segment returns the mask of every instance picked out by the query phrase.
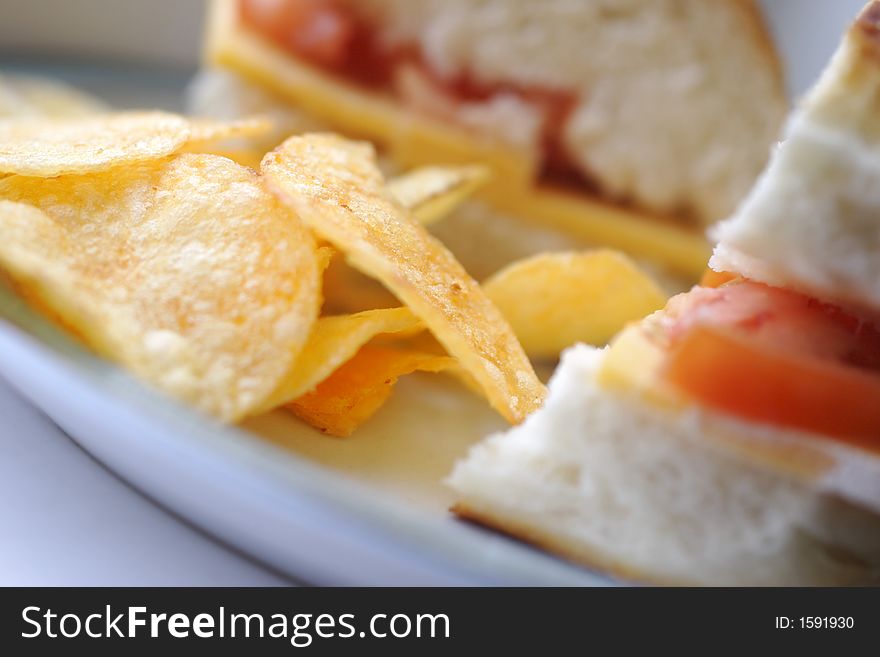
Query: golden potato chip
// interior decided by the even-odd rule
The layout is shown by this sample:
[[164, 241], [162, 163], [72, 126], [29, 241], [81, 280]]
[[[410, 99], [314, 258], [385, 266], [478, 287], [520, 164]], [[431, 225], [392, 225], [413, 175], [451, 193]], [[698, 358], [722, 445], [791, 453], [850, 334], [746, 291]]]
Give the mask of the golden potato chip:
[[452, 356], [456, 357], [481, 385], [491, 405], [510, 421], [519, 422], [541, 405], [546, 393], [508, 323], [480, 287], [446, 249], [389, 196], [376, 165], [374, 151], [368, 144], [351, 142], [334, 135], [317, 134], [291, 138], [264, 158], [262, 168], [268, 187], [320, 236], [344, 253], [351, 265], [380, 281], [420, 317]]
[[207, 118], [190, 118], [189, 148], [197, 147], [206, 142], [214, 142], [245, 137], [255, 137], [268, 133], [272, 128], [272, 123], [268, 118], [259, 116], [227, 121], [223, 121]]
[[211, 146], [205, 145], [201, 145], [190, 149], [195, 152], [201, 152], [213, 154], [226, 157], [243, 166], [246, 166], [258, 170], [265, 151], [260, 151], [249, 148], [231, 148], [224, 145]]
[[394, 308], [400, 306], [400, 301], [380, 283], [348, 265], [343, 254], [336, 252], [325, 271], [323, 280], [324, 312], [335, 314], [358, 312], [374, 309]]
[[511, 264], [485, 281], [482, 288], [510, 323], [527, 353], [533, 358], [555, 358], [565, 348], [578, 342], [600, 345], [606, 342], [629, 322], [639, 319], [664, 306], [667, 298], [661, 288], [626, 256], [611, 250], [540, 254]]
[[266, 150], [257, 150], [249, 145], [253, 138], [263, 136], [273, 129], [272, 121], [264, 117], [251, 117], [227, 122], [208, 118], [191, 118], [191, 134], [188, 142], [181, 150], [185, 152], [209, 153], [229, 158], [239, 164], [259, 170], [260, 162]]
[[453, 365], [456, 361], [449, 357], [369, 345], [367, 345], [313, 390], [285, 406], [304, 421], [325, 433], [340, 437], [348, 436], [360, 425], [376, 413], [390, 396], [394, 385], [400, 376], [417, 371], [439, 372]]
[[151, 384], [223, 420], [233, 421], [247, 414], [276, 389], [306, 341], [320, 306], [320, 262], [313, 236], [299, 220], [264, 189], [257, 174], [226, 159], [204, 154], [182, 154], [173, 158], [123, 167], [100, 173], [46, 179], [12, 176], [0, 180], [0, 232], [0, 266], [26, 296], [49, 310], [101, 354], [120, 363]]
[[0, 75], [0, 118], [9, 118], [44, 117], [61, 118], [91, 115], [109, 110], [108, 106], [96, 98], [59, 81], [41, 77], [20, 75]]
[[133, 163], [165, 157], [180, 149], [190, 137], [190, 124], [184, 117], [151, 110], [150, 112], [125, 112], [62, 120], [32, 119], [0, 121], [0, 171], [24, 175], [49, 177], [66, 174], [94, 172], [124, 163]]
[[[411, 212], [416, 220], [425, 225], [438, 221], [451, 212], [479, 187], [488, 178], [488, 170], [480, 166], [461, 167], [425, 167], [389, 180], [387, 186], [395, 200]], [[367, 276], [349, 266], [342, 255], [337, 255], [331, 262], [324, 275], [325, 310], [338, 313], [355, 312], [371, 309], [396, 307], [400, 304], [396, 297], [374, 279]]]
[[[57, 264], [67, 257], [76, 247], [41, 210], [30, 205], [0, 199], [0, 275], [0, 281], [13, 284], [16, 292], [32, 305], [49, 316], [55, 321], [81, 337], [88, 337], [98, 350], [106, 351], [110, 348], [101, 342], [101, 334], [86, 336], [90, 328], [99, 325], [99, 316], [90, 306], [78, 304], [77, 298], [82, 296], [75, 281], [66, 277], [64, 267]], [[39, 245], [39, 251], [32, 249], [27, 245]]]
[[460, 167], [423, 167], [388, 181], [387, 187], [394, 199], [406, 208], [420, 224], [429, 225], [443, 218], [489, 179], [490, 171], [484, 166], [475, 165]]
[[351, 315], [330, 316], [322, 317], [315, 323], [300, 356], [276, 389], [254, 413], [267, 411], [292, 400], [312, 390], [344, 363], [350, 359], [369, 341], [380, 334], [395, 334], [402, 337], [424, 329], [422, 322], [407, 308], [393, 308], [367, 311]]
[[158, 111], [143, 112], [122, 112], [61, 120], [41, 118], [0, 120], [0, 172], [43, 177], [100, 171], [114, 166], [152, 160], [168, 156], [182, 149], [197, 150], [200, 145], [267, 130], [270, 126], [267, 120], [259, 118], [247, 119], [226, 123], [209, 119], [193, 119]]

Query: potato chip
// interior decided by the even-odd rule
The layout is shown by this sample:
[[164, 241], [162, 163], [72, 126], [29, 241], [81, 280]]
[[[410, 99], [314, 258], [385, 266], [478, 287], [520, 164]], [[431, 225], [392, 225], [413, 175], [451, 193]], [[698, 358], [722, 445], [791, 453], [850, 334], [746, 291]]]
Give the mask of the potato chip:
[[423, 167], [388, 181], [387, 187], [394, 199], [410, 211], [413, 217], [421, 224], [428, 225], [435, 223], [447, 215], [489, 179], [490, 171], [484, 166], [475, 165], [462, 167]]
[[263, 159], [262, 169], [269, 188], [321, 237], [344, 253], [351, 265], [381, 281], [427, 325], [451, 355], [457, 358], [482, 387], [491, 405], [510, 421], [519, 422], [542, 404], [546, 392], [506, 320], [447, 249], [390, 197], [376, 164], [374, 151], [368, 144], [351, 142], [334, 135], [316, 134], [291, 138]]
[[207, 143], [260, 132], [269, 129], [270, 125], [265, 119], [255, 118], [225, 123], [209, 119], [193, 119], [158, 111], [122, 112], [61, 120], [39, 119], [0, 120], [0, 172], [43, 177], [99, 171], [122, 164], [129, 164], [163, 158], [183, 149], [196, 150]]
[[[480, 186], [488, 178], [488, 170], [480, 166], [461, 167], [425, 167], [389, 180], [387, 186], [395, 200], [411, 212], [414, 218], [424, 225], [436, 222], [449, 214]], [[377, 281], [350, 267], [345, 261], [344, 256], [338, 255], [331, 262], [324, 275], [325, 308], [333, 312], [356, 312], [370, 309], [395, 307], [400, 304], [396, 297]]]
[[264, 189], [257, 174], [226, 159], [205, 154], [184, 154], [168, 159], [128, 166], [101, 173], [47, 179], [11, 176], [0, 181], [0, 199], [9, 199], [0, 206], [0, 265], [23, 294], [51, 312], [101, 354], [117, 361], [156, 387], [220, 419], [230, 421], [243, 417], [275, 390], [304, 345], [320, 307], [320, 262], [313, 236], [295, 217]]
[[86, 116], [109, 111], [109, 107], [96, 98], [59, 81], [34, 76], [12, 75], [0, 75], [0, 118], [26, 118], [40, 117], [63, 118]]
[[188, 139], [188, 148], [193, 149], [207, 142], [215, 142], [246, 137], [257, 137], [265, 134], [272, 130], [272, 122], [268, 118], [257, 116], [228, 121], [223, 121], [207, 118], [190, 118], [190, 133]]
[[626, 256], [610, 250], [541, 254], [510, 264], [482, 284], [486, 293], [510, 323], [527, 353], [534, 358], [556, 358], [563, 349], [578, 342], [600, 345], [606, 342], [629, 322], [639, 319], [664, 306], [667, 298], [661, 288]]
[[394, 308], [400, 305], [400, 301], [380, 283], [348, 265], [343, 254], [336, 252], [325, 271], [323, 280], [324, 312], [338, 314], [357, 312], [374, 309]]
[[0, 171], [24, 175], [49, 177], [66, 174], [94, 172], [124, 163], [133, 163], [165, 157], [180, 149], [190, 137], [190, 125], [186, 118], [165, 112], [152, 111], [148, 112], [126, 112], [63, 120], [32, 119], [0, 121]]
[[328, 434], [340, 437], [348, 436], [360, 425], [375, 414], [388, 399], [396, 382], [400, 376], [417, 371], [439, 372], [455, 364], [455, 360], [449, 357], [376, 346], [366, 345], [315, 389], [285, 406], [307, 423]]
[[407, 308], [392, 308], [367, 311], [351, 315], [329, 316], [319, 318], [313, 328], [299, 358], [278, 387], [260, 408], [255, 410], [254, 414], [272, 409], [311, 391], [345, 362], [352, 358], [366, 343], [381, 334], [395, 334], [401, 337], [423, 330], [423, 323]]
[[210, 145], [200, 144], [198, 147], [189, 149], [195, 152], [201, 152], [213, 154], [225, 157], [243, 166], [258, 170], [263, 156], [266, 152], [256, 150], [249, 148], [240, 148], [228, 147], [224, 144], [216, 145]]
[[191, 118], [191, 133], [188, 143], [181, 149], [185, 152], [209, 153], [229, 158], [239, 164], [259, 170], [260, 162], [267, 149], [257, 150], [250, 144], [254, 139], [265, 135], [273, 130], [273, 124], [270, 119], [263, 117], [251, 117], [227, 122], [208, 118]]

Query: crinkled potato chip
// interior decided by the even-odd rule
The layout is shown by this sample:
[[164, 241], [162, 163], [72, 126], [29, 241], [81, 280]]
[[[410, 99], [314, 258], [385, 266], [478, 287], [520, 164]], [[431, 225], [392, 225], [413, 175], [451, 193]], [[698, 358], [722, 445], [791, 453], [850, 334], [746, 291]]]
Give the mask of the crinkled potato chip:
[[98, 99], [57, 80], [33, 76], [0, 74], [0, 118], [31, 117], [47, 117], [60, 118], [92, 115], [109, 110], [108, 106]]
[[483, 288], [511, 325], [527, 353], [534, 358], [556, 358], [563, 349], [578, 342], [600, 345], [606, 342], [629, 322], [639, 319], [663, 307], [668, 297], [652, 278], [638, 268], [629, 257], [610, 249], [583, 252], [569, 252], [540, 254], [511, 264], [484, 282]]
[[228, 121], [222, 121], [209, 118], [190, 118], [190, 133], [188, 139], [191, 147], [197, 147], [203, 143], [247, 137], [257, 137], [265, 134], [272, 130], [273, 126], [271, 120], [265, 117], [257, 116]]
[[387, 400], [398, 377], [417, 371], [438, 372], [453, 366], [456, 361], [449, 357], [370, 345], [366, 345], [313, 390], [285, 406], [304, 421], [325, 433], [340, 437], [347, 437], [360, 425], [375, 414]]
[[190, 135], [190, 122], [183, 117], [159, 111], [144, 112], [124, 112], [61, 120], [38, 119], [6, 120], [0, 121], [0, 171], [24, 175], [48, 177], [67, 174], [95, 172], [124, 163], [130, 164], [165, 157], [175, 152], [185, 145]]
[[[489, 171], [480, 165], [462, 167], [424, 167], [389, 180], [387, 186], [395, 200], [411, 212], [414, 218], [425, 226], [437, 222], [454, 210], [488, 179]], [[333, 312], [354, 312], [378, 308], [390, 308], [399, 305], [397, 298], [375, 280], [350, 267], [345, 261], [344, 256], [338, 255], [331, 262], [324, 275], [324, 287], [325, 307]]]
[[259, 170], [260, 162], [266, 150], [257, 150], [246, 144], [255, 138], [265, 135], [274, 129], [272, 121], [265, 117], [251, 117], [227, 122], [208, 118], [191, 118], [191, 134], [188, 142], [182, 150], [186, 152], [208, 153], [226, 157], [242, 165]]
[[65, 119], [50, 119], [44, 118], [0, 120], [0, 172], [31, 176], [52, 177], [60, 175], [92, 173], [123, 164], [132, 164], [166, 157], [187, 147], [194, 149], [203, 144], [268, 130], [270, 124], [262, 118], [247, 119], [226, 123], [209, 119], [188, 119], [178, 115], [157, 111], [140, 112], [123, 112]]
[[358, 314], [321, 317], [314, 325], [300, 356], [276, 390], [254, 414], [270, 410], [313, 390], [316, 386], [357, 353], [359, 349], [377, 336], [384, 334], [394, 334], [401, 338], [424, 329], [422, 322], [407, 308], [390, 308], [362, 312]]
[[541, 405], [546, 393], [509, 325], [482, 290], [445, 247], [397, 203], [393, 201], [376, 166], [374, 150], [368, 144], [349, 141], [335, 135], [315, 134], [290, 138], [263, 159], [262, 169], [269, 188], [321, 237], [343, 252], [354, 267], [379, 280], [422, 320], [452, 356], [456, 357], [483, 389], [490, 404], [511, 422], [519, 422]]
[[323, 283], [324, 311], [329, 313], [338, 314], [357, 312], [374, 309], [394, 308], [400, 305], [400, 301], [380, 283], [353, 268], [347, 263], [343, 254], [336, 252], [324, 273]]
[[423, 167], [388, 181], [387, 186], [393, 198], [407, 209], [418, 222], [424, 225], [433, 224], [447, 215], [457, 206], [472, 194], [490, 178], [490, 172], [485, 166], [473, 165], [461, 167]]
[[249, 167], [258, 171], [263, 156], [266, 152], [250, 149], [252, 148], [230, 148], [223, 145], [205, 145], [192, 149], [193, 151], [213, 154], [225, 157], [232, 160], [240, 165]]
[[243, 417], [275, 390], [304, 345], [320, 307], [320, 261], [314, 238], [305, 226], [264, 189], [257, 174], [224, 158], [201, 154], [184, 154], [168, 159], [134, 165], [100, 173], [47, 179], [12, 176], [0, 180], [0, 199], [9, 199], [0, 206], [0, 266], [21, 292], [57, 318], [101, 354], [120, 363], [152, 385], [220, 419], [230, 421]]

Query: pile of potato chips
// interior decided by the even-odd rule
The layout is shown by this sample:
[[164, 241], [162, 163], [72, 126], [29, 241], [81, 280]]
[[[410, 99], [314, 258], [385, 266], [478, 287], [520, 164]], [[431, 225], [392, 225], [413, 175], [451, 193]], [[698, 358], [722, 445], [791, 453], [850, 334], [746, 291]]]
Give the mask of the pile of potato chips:
[[[453, 373], [482, 394], [508, 421], [519, 422], [542, 404], [546, 392], [527, 357], [556, 358], [560, 349], [578, 340], [605, 341], [624, 323], [664, 305], [663, 293], [624, 257], [607, 252], [539, 256], [510, 266], [481, 287], [424, 225], [440, 220], [487, 178], [483, 167], [425, 168], [385, 182], [371, 146], [327, 134], [294, 135], [265, 156], [245, 151], [233, 160], [225, 144], [265, 134], [271, 127], [263, 118], [224, 122], [154, 111], [110, 112], [98, 102], [62, 86], [0, 77], [0, 274], [25, 299], [102, 356], [115, 361], [151, 385], [223, 421], [232, 422], [283, 406], [327, 434], [348, 435], [382, 406], [399, 376], [417, 371]], [[324, 278], [331, 261], [381, 282], [384, 297], [360, 313], [321, 316], [324, 295], [357, 294], [356, 278]], [[260, 161], [259, 171], [238, 163]]]

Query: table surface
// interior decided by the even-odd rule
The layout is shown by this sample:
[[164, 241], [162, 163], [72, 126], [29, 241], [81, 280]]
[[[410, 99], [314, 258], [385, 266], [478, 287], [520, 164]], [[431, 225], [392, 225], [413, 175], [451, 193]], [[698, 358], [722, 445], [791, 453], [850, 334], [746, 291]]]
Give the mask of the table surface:
[[0, 520], [3, 538], [0, 542], [0, 585], [177, 586], [267, 586], [292, 584], [289, 580], [222, 545], [154, 504], [104, 468], [50, 421], [20, 397], [0, 377]]

